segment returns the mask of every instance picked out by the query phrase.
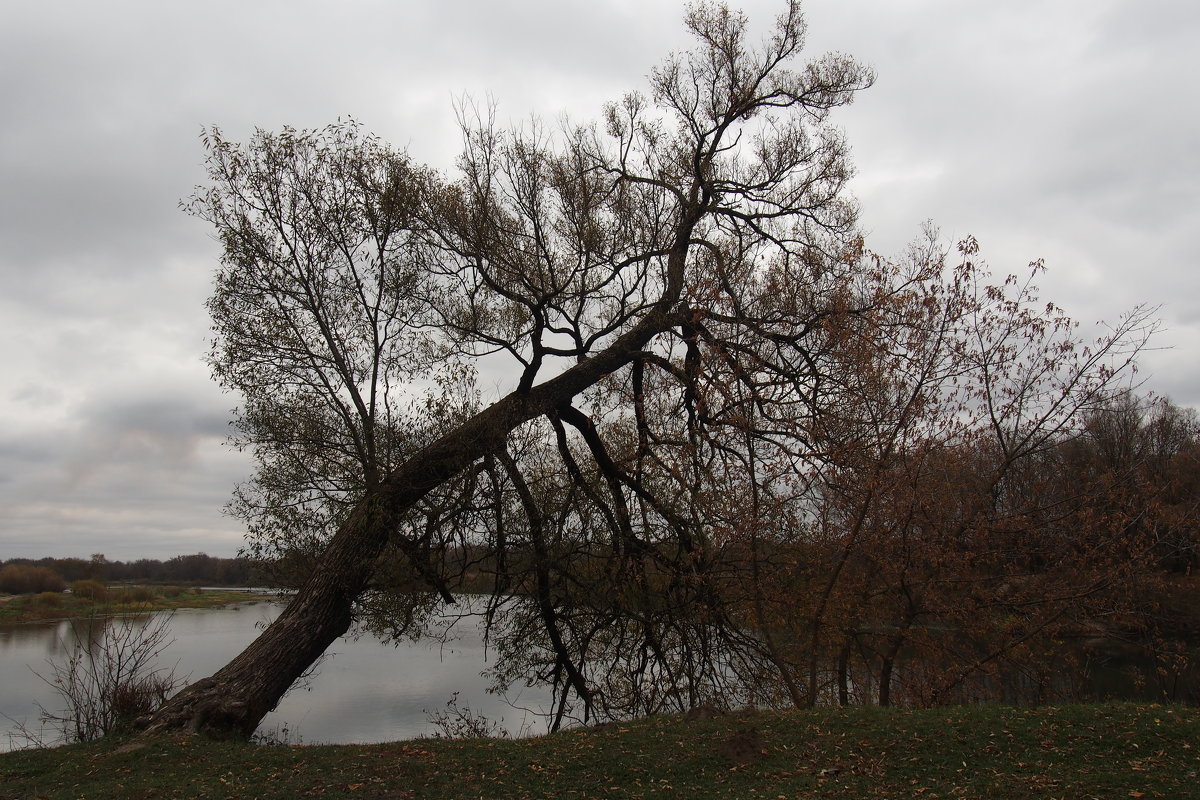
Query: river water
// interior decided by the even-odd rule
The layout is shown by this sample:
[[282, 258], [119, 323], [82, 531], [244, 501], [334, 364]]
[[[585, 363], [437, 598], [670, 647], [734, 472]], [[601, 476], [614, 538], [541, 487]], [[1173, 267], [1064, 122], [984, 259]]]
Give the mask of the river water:
[[[541, 712], [549, 706], [549, 691], [528, 688], [503, 698], [487, 692], [488, 680], [480, 674], [489, 667], [481, 623], [478, 617], [459, 620], [445, 643], [405, 642], [396, 647], [366, 635], [339, 639], [329, 650], [317, 673], [287, 695], [276, 710], [266, 717], [258, 731], [295, 743], [371, 743], [432, 735], [440, 731], [430, 714], [441, 712], [457, 691], [457, 707], [499, 723], [513, 735], [545, 730]], [[23, 744], [11, 736], [21, 722], [33, 730], [38, 726], [38, 704], [53, 712], [62, 708], [56, 693], [37, 674], [50, 675], [49, 659], [65, 661], [75, 641], [70, 622], [0, 626], [0, 751]], [[244, 648], [283, 608], [280, 603], [263, 601], [222, 609], [186, 609], [175, 612], [170, 621], [170, 643], [159, 662], [175, 669], [175, 675], [195, 680], [213, 673]]]

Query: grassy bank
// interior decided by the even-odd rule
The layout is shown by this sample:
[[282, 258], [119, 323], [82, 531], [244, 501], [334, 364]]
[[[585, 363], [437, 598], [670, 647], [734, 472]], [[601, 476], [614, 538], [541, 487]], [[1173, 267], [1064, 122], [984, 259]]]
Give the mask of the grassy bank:
[[212, 589], [204, 590], [194, 587], [152, 586], [109, 587], [103, 598], [82, 596], [69, 593], [47, 592], [39, 594], [7, 596], [0, 598], [0, 623], [20, 623], [130, 613], [143, 613], [184, 608], [212, 608], [262, 598], [241, 591]]
[[193, 740], [118, 741], [0, 755], [0, 798], [287, 798], [313, 796], [364, 798], [629, 798], [652, 797], [812, 798], [1200, 798], [1200, 710], [1124, 705], [1027, 709], [979, 707], [910, 711], [863, 709], [734, 714], [699, 720], [667, 716], [525, 740], [418, 740], [384, 745], [272, 747]]

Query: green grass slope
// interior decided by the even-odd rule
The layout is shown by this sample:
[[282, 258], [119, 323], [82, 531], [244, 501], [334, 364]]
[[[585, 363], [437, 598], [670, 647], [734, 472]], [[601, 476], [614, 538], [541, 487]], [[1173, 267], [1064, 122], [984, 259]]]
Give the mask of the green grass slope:
[[0, 756], [0, 798], [295, 798], [299, 797], [404, 798], [758, 798], [1200, 798], [1200, 709], [1125, 705], [1036, 708], [973, 707], [912, 711], [881, 709], [827, 709], [782, 713], [747, 712], [700, 719], [665, 716], [523, 740], [419, 740], [380, 745], [271, 747], [197, 739], [112, 741], [50, 750], [16, 752]]

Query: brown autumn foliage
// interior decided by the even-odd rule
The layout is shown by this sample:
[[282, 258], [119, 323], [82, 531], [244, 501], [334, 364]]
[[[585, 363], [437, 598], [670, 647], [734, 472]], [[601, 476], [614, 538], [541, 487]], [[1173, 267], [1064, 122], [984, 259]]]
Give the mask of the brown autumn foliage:
[[[1096, 431], [1113, 406], [1127, 400], [1126, 378], [1154, 323], [1139, 309], [1094, 342], [1083, 342], [1073, 321], [1039, 300], [1032, 279], [1041, 268], [992, 286], [969, 239], [952, 266], [932, 237], [900, 264], [852, 250], [862, 280], [826, 306], [857, 309], [854, 314], [827, 315], [807, 340], [809, 356], [824, 364], [801, 388], [824, 396], [817, 407], [795, 399], [797, 388], [720, 366], [734, 340], [712, 336], [650, 386], [649, 370], [607, 387], [634, 414], [613, 413], [598, 399], [589, 418], [555, 428], [564, 474], [545, 450], [527, 442], [521, 467], [512, 462], [493, 481], [497, 519], [504, 519], [504, 477], [519, 498], [500, 546], [513, 547], [527, 528], [537, 570], [503, 570], [495, 608], [519, 635], [501, 641], [501, 683], [532, 674], [557, 685], [563, 714], [572, 693], [584, 715], [619, 716], [703, 705], [805, 705], [834, 702], [921, 705], [979, 701], [1044, 702], [1082, 693], [1084, 652], [1066, 643], [1097, 631], [1111, 637], [1114, 617], [1136, 624], [1136, 603], [1160, 573], [1162, 537], [1127, 521], [1158, 513], [1148, 475], [1068, 472], [1066, 461], [1097, 447]], [[596, 472], [584, 472], [576, 449], [602, 454]], [[1127, 512], [1105, 512], [1120, 492], [1130, 493]], [[638, 534], [622, 533], [621, 520], [636, 520]]]
[[[859, 367], [844, 371], [861, 387], [845, 415], [824, 424], [829, 466], [808, 478], [819, 483], [820, 503], [808, 508], [806, 521], [785, 528], [800, 533], [764, 567], [749, 569], [755, 615], [764, 642], [787, 642], [778, 664], [796, 702], [870, 702], [915, 705], [982, 701], [1039, 702], [1087, 697], [1089, 676], [1080, 663], [1124, 638], [1154, 659], [1138, 680], [1176, 683], [1196, 667], [1181, 621], [1152, 613], [1172, 593], [1163, 574], [1170, 569], [1189, 571], [1196, 563], [1196, 430], [1193, 418], [1162, 401], [1140, 401], [1113, 380], [1137, 348], [1138, 314], [1128, 318], [1134, 349], [1118, 335], [1086, 346], [1075, 338], [1074, 325], [1051, 306], [1043, 313], [1031, 285], [1011, 278], [1002, 287], [981, 288], [973, 275], [974, 244], [967, 242], [950, 291], [940, 296], [942, 327], [931, 317], [901, 349], [857, 350]], [[742, 552], [761, 551], [756, 533]]]
[[99, 581], [91, 579], [82, 579], [72, 582], [70, 587], [73, 594], [84, 599], [95, 601], [104, 601], [108, 595], [108, 589], [106, 585]]
[[59, 574], [48, 568], [15, 564], [9, 564], [0, 569], [0, 592], [12, 594], [35, 594], [43, 592], [62, 592], [66, 587], [65, 581]]

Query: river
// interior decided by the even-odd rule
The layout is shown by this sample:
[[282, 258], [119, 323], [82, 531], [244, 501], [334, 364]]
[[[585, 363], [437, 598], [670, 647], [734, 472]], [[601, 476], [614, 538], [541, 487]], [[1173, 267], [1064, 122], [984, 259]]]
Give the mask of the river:
[[[430, 715], [444, 710], [457, 691], [457, 706], [501, 724], [512, 735], [545, 730], [540, 713], [549, 703], [549, 691], [530, 688], [504, 698], [487, 693], [488, 680], [480, 675], [489, 666], [479, 617], [458, 622], [447, 642], [385, 644], [370, 636], [344, 637], [331, 646], [317, 673], [298, 688], [294, 688], [263, 722], [258, 731], [292, 743], [372, 743], [433, 735], [440, 730]], [[65, 660], [74, 640], [70, 621], [0, 626], [0, 751], [23, 745], [13, 734], [21, 722], [35, 730], [38, 724], [38, 704], [54, 712], [62, 707], [56, 692], [37, 675], [50, 675], [48, 659]], [[211, 674], [244, 648], [283, 608], [279, 603], [263, 601], [221, 609], [186, 609], [175, 612], [170, 621], [170, 643], [159, 662], [174, 667], [176, 676], [197, 679]]]

